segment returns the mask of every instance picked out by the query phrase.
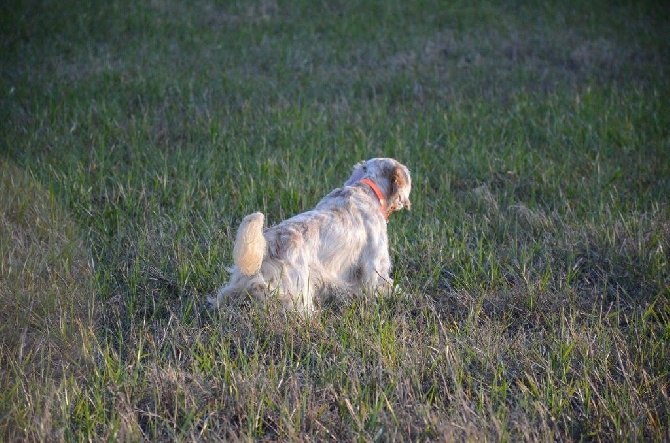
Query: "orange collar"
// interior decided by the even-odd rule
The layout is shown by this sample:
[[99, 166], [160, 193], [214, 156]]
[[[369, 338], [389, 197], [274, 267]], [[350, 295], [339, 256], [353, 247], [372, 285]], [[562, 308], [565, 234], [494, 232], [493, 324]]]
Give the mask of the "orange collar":
[[379, 187], [375, 182], [368, 178], [363, 178], [360, 182], [368, 185], [372, 189], [379, 201], [381, 205], [381, 210], [383, 215], [386, 220], [388, 220], [387, 208], [386, 201]]

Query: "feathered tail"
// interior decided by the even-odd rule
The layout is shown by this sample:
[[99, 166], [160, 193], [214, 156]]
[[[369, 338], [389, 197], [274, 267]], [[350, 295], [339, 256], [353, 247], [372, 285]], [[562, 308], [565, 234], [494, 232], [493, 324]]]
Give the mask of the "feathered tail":
[[259, 212], [248, 215], [244, 218], [239, 227], [236, 236], [233, 253], [234, 263], [244, 275], [251, 276], [255, 274], [260, 270], [267, 244], [263, 233], [264, 215]]

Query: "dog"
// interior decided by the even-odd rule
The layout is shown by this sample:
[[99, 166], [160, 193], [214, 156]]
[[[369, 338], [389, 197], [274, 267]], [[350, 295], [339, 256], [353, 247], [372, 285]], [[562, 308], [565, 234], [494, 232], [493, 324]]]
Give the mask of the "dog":
[[262, 302], [275, 295], [285, 308], [309, 316], [315, 311], [317, 301], [323, 301], [335, 292], [352, 295], [390, 293], [394, 288], [389, 274], [391, 267], [386, 224], [391, 213], [405, 208], [410, 210], [411, 177], [408, 168], [392, 158], [374, 158], [355, 165], [351, 176], [341, 188], [337, 188], [321, 200], [314, 209], [294, 216], [264, 231], [264, 215], [259, 212], [248, 215], [242, 220], [236, 235], [233, 253], [234, 264], [229, 282], [219, 290], [215, 298], [208, 299], [213, 307], [219, 307], [225, 298], [246, 293]]

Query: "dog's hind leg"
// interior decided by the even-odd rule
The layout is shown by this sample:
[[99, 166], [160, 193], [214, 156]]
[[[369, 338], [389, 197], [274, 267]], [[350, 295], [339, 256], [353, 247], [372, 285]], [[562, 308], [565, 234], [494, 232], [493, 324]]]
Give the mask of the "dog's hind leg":
[[230, 285], [226, 285], [219, 289], [215, 297], [208, 297], [208, 302], [212, 308], [219, 308], [224, 300], [226, 298], [230, 297], [232, 294], [237, 292], [235, 288]]
[[311, 315], [314, 309], [313, 296], [313, 282], [310, 281], [310, 275], [308, 267], [301, 259], [297, 259], [295, 263], [290, 266], [285, 266], [282, 271], [281, 284], [278, 290], [278, 297], [284, 307], [290, 310], [295, 310], [302, 315], [307, 317]]

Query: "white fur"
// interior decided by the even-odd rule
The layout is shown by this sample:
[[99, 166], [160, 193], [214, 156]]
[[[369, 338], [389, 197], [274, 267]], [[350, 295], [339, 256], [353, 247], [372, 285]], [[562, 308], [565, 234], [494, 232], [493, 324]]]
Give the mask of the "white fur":
[[[230, 280], [209, 302], [214, 306], [220, 306], [224, 298], [247, 292], [260, 301], [275, 294], [285, 307], [308, 315], [315, 310], [315, 301], [324, 297], [331, 291], [353, 294], [368, 293], [374, 294], [392, 289], [392, 282], [389, 275], [391, 264], [389, 255], [386, 218], [394, 211], [410, 207], [411, 178], [408, 169], [392, 158], [375, 158], [355, 165], [353, 172], [342, 188], [337, 188], [321, 200], [314, 209], [297, 215], [263, 231], [263, 214], [257, 213], [245, 217], [238, 230], [233, 253], [235, 263]], [[376, 183], [386, 200], [387, 214], [382, 213], [380, 202], [370, 186], [359, 181], [367, 177]]]
[[249, 276], [256, 274], [260, 269], [265, 250], [267, 246], [262, 230], [264, 222], [264, 215], [259, 212], [249, 215], [244, 218], [238, 229], [235, 242], [233, 253], [235, 264], [242, 274]]

